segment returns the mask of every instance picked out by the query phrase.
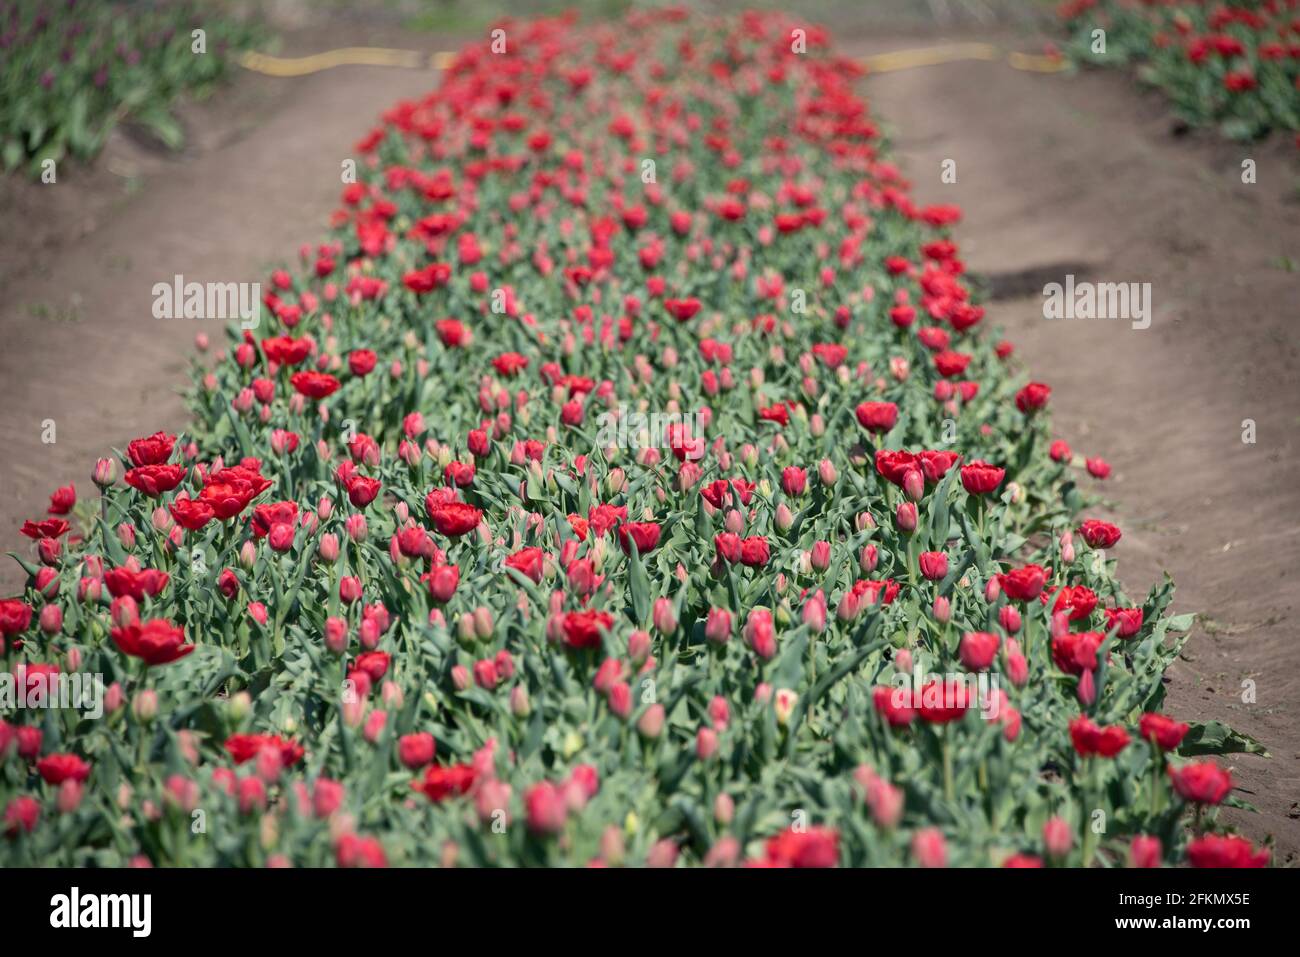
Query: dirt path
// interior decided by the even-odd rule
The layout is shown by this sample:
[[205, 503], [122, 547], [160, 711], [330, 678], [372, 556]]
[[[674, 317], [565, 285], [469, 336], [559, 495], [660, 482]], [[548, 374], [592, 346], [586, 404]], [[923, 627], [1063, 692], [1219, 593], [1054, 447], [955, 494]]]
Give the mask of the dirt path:
[[[1275, 835], [1279, 860], [1295, 857], [1300, 841], [1300, 652], [1295, 619], [1300, 593], [1300, 434], [1300, 338], [1296, 331], [1300, 276], [1280, 264], [1300, 262], [1294, 151], [1172, 138], [1163, 108], [1120, 75], [1043, 76], [988, 62], [963, 62], [878, 75], [866, 86], [872, 107], [897, 131], [896, 155], [923, 202], [958, 202], [967, 215], [957, 234], [972, 271], [995, 275], [1051, 266], [1023, 284], [1019, 297], [991, 303], [988, 319], [1004, 328], [1035, 378], [1053, 385], [1054, 427], [1077, 451], [1108, 458], [1115, 470], [1104, 488], [1125, 538], [1113, 553], [1131, 593], [1141, 597], [1166, 569], [1178, 584], [1176, 608], [1205, 615], [1170, 675], [1168, 711], [1184, 718], [1218, 719], [1264, 742], [1272, 759], [1243, 756], [1232, 762], [1242, 798], [1262, 813], [1235, 812], [1234, 821], [1252, 836]], [[1070, 272], [1096, 282], [1151, 282], [1154, 307], [1151, 328], [1135, 331], [1128, 322], [1044, 320], [1042, 286]], [[847, 46], [855, 52], [877, 52], [903, 45], [881, 39]], [[1257, 160], [1258, 184], [1241, 183], [1241, 159]], [[940, 182], [943, 160], [956, 160], [957, 184]], [[1256, 682], [1256, 703], [1243, 703], [1243, 680]], [[1245, 419], [1255, 421], [1256, 444], [1242, 442]], [[991, 37], [1013, 48], [1034, 49], [1022, 38]]]
[[[1183, 717], [1222, 720], [1266, 743], [1273, 759], [1241, 758], [1234, 765], [1245, 798], [1262, 812], [1235, 816], [1252, 836], [1275, 835], [1282, 860], [1300, 849], [1300, 739], [1295, 726], [1300, 695], [1300, 649], [1292, 625], [1300, 589], [1300, 512], [1296, 306], [1300, 281], [1278, 263], [1300, 261], [1290, 154], [1275, 148], [1258, 152], [1259, 184], [1242, 186], [1239, 161], [1252, 151], [1171, 139], [1161, 109], [1117, 75], [1047, 76], [1016, 72], [999, 63], [965, 62], [881, 75], [868, 81], [872, 106], [898, 130], [897, 155], [923, 201], [959, 202], [968, 214], [958, 233], [970, 268], [985, 274], [1015, 274], [1035, 266], [1100, 281], [1151, 281], [1156, 315], [1145, 332], [1114, 322], [1051, 323], [1042, 319], [1041, 275], [1023, 283], [1023, 298], [992, 302], [989, 321], [1005, 328], [1036, 378], [1052, 384], [1056, 428], [1078, 450], [1108, 458], [1116, 469], [1106, 488], [1126, 537], [1117, 552], [1125, 582], [1140, 596], [1167, 569], [1179, 584], [1177, 607], [1206, 615], [1171, 675], [1170, 711]], [[197, 324], [152, 319], [150, 287], [180, 272], [192, 280], [253, 281], [303, 243], [316, 241], [338, 193], [340, 161], [381, 109], [434, 83], [431, 75], [396, 69], [344, 68], [290, 81], [245, 76], [194, 121], [198, 146], [181, 160], [161, 160], [126, 144], [52, 201], [29, 190], [9, 198], [5, 218], [31, 222], [31, 234], [0, 240], [7, 294], [0, 304], [0, 449], [0, 549], [19, 547], [18, 522], [41, 511], [53, 485], [75, 480], [87, 494], [89, 464], [109, 446], [146, 431], [185, 423], [178, 389]], [[941, 42], [934, 34], [841, 41], [847, 51], [865, 53]], [[124, 201], [103, 202], [104, 189], [124, 166], [134, 166], [145, 187]], [[0, 563], [0, 594], [19, 587], [16, 565]], [[939, 182], [944, 159], [957, 161], [957, 184]], [[962, 36], [1031, 49], [1025, 38]], [[1242, 420], [1255, 420], [1257, 443], [1242, 443]], [[45, 419], [58, 423], [55, 444], [40, 441]], [[1256, 704], [1241, 701], [1245, 678], [1257, 683]]]

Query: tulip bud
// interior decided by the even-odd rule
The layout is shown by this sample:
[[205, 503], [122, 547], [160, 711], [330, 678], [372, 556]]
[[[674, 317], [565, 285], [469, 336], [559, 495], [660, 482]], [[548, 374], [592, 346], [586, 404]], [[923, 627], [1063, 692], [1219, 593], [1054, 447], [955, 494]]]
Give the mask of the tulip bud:
[[897, 528], [906, 535], [916, 531], [918, 518], [916, 505], [912, 502], [904, 502], [899, 505], [896, 511], [895, 522]]
[[135, 718], [143, 723], [148, 724], [156, 717], [158, 710], [158, 702], [157, 693], [150, 689], [145, 689], [138, 692], [132, 702], [132, 712]]
[[859, 562], [861, 570], [865, 574], [871, 574], [877, 567], [879, 554], [876, 546], [871, 544], [864, 546], [860, 554]]
[[625, 845], [622, 830], [615, 825], [609, 825], [602, 834], [600, 845], [600, 855], [605, 864], [612, 866], [619, 866], [623, 863], [625, 854]]
[[924, 496], [925, 488], [924, 476], [920, 469], [907, 469], [904, 479], [903, 489], [907, 497], [914, 502], [919, 500]]
[[251, 695], [246, 691], [240, 691], [230, 696], [227, 705], [228, 713], [232, 721], [237, 724], [242, 722], [251, 712], [252, 708]]
[[800, 696], [792, 690], [783, 688], [776, 691], [774, 695], [774, 708], [778, 724], [783, 727], [787, 725], [793, 713]]
[[697, 731], [696, 746], [696, 757], [702, 761], [708, 761], [717, 753], [719, 745], [717, 733], [712, 728], [702, 727]]
[[57, 806], [60, 813], [69, 814], [77, 810], [81, 803], [83, 792], [83, 784], [79, 781], [70, 778], [63, 781], [59, 787], [57, 797]]
[[1055, 816], [1046, 821], [1043, 827], [1043, 839], [1045, 849], [1049, 857], [1058, 859], [1063, 858], [1070, 852], [1073, 842], [1073, 835], [1069, 825], [1062, 817]]
[[662, 732], [665, 720], [665, 710], [662, 704], [656, 703], [649, 706], [639, 719], [637, 723], [637, 728], [642, 737], [649, 739], [657, 739]]
[[126, 522], [122, 522], [117, 528], [117, 536], [124, 549], [130, 551], [134, 549], [136, 542], [136, 534], [134, 526]]
[[1072, 564], [1075, 558], [1075, 552], [1072, 540], [1072, 531], [1066, 530], [1060, 537], [1060, 550], [1061, 560], [1063, 564], [1068, 565]]
[[733, 623], [730, 611], [714, 607], [710, 609], [706, 620], [705, 633], [707, 639], [717, 644], [723, 644], [730, 639], [733, 629]]
[[117, 461], [110, 458], [99, 458], [96, 463], [92, 472], [92, 482], [101, 489], [107, 489], [115, 483], [117, 476]]
[[628, 651], [629, 657], [634, 663], [639, 665], [645, 662], [649, 656], [651, 650], [652, 642], [650, 635], [641, 629], [631, 632], [628, 643]]
[[932, 614], [935, 620], [941, 624], [946, 624], [950, 621], [951, 613], [951, 606], [948, 598], [944, 596], [936, 596], [933, 601], [932, 608]]
[[920, 866], [927, 868], [941, 868], [947, 866], [947, 853], [946, 842], [941, 831], [933, 827], [919, 829], [914, 835], [911, 846], [912, 855]]
[[341, 617], [330, 617], [326, 619], [324, 631], [324, 642], [328, 651], [337, 656], [341, 656], [346, 652], [348, 641], [348, 629], [347, 622]]
[[672, 634], [678, 626], [672, 601], [666, 597], [661, 597], [656, 599], [653, 605], [652, 619], [655, 629], [665, 636]]
[[1086, 706], [1090, 706], [1096, 702], [1096, 686], [1092, 670], [1084, 670], [1079, 679], [1076, 691], [1079, 701]]
[[777, 506], [775, 514], [775, 524], [778, 530], [783, 533], [788, 532], [794, 523], [794, 517], [788, 506], [784, 502]]
[[835, 465], [828, 459], [824, 459], [819, 462], [818, 469], [818, 474], [821, 484], [827, 487], [832, 487], [837, 483], [838, 475]]
[[823, 591], [819, 589], [815, 594], [805, 601], [802, 609], [801, 616], [803, 623], [808, 626], [811, 632], [819, 634], [825, 631], [828, 611], [826, 599]]
[[1139, 835], [1132, 840], [1129, 850], [1129, 866], [1136, 868], [1150, 868], [1159, 867], [1163, 854], [1162, 846], [1159, 838], [1153, 836]]
[[714, 800], [714, 818], [722, 826], [727, 826], [733, 821], [735, 810], [734, 798], [725, 793], [719, 793]]
[[317, 550], [320, 557], [324, 562], [332, 564], [338, 560], [340, 553], [339, 541], [337, 535], [333, 533], [326, 533], [321, 536], [319, 541]]
[[53, 604], [47, 604], [42, 608], [39, 618], [39, 626], [42, 632], [50, 636], [58, 634], [62, 630], [63, 622], [63, 616], [60, 606]]

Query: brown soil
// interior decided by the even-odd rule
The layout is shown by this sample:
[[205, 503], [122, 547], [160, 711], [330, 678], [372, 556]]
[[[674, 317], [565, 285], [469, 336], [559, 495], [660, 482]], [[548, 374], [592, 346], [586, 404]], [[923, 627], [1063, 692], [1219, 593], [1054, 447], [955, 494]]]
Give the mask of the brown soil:
[[[1115, 474], [1102, 488], [1125, 535], [1115, 553], [1132, 594], [1141, 594], [1167, 570], [1178, 583], [1177, 609], [1203, 613], [1182, 659], [1171, 672], [1169, 711], [1184, 718], [1219, 719], [1265, 743], [1273, 757], [1232, 759], [1242, 796], [1261, 813], [1232, 812], [1235, 823], [1254, 838], [1273, 834], [1281, 861], [1300, 851], [1300, 652], [1292, 622], [1300, 595], [1300, 509], [1296, 311], [1300, 254], [1294, 149], [1281, 144], [1241, 148], [1202, 137], [1175, 138], [1161, 103], [1118, 74], [1046, 76], [977, 60], [883, 74], [867, 81], [872, 106], [897, 130], [896, 153], [922, 201], [960, 203], [967, 213], [958, 235], [969, 267], [993, 280], [988, 322], [1003, 327], [1034, 377], [1053, 385], [1054, 426], [1077, 450], [1109, 459]], [[256, 281], [305, 242], [315, 242], [338, 195], [340, 163], [380, 110], [435, 83], [430, 74], [402, 69], [341, 68], [295, 80], [242, 75], [212, 103], [185, 112], [192, 143], [180, 157], [161, 156], [123, 132], [91, 170], [66, 170], [56, 186], [0, 182], [3, 221], [23, 226], [1, 235], [0, 370], [0, 548], [26, 549], [16, 530], [22, 519], [40, 514], [54, 485], [74, 481], [88, 495], [92, 460], [137, 434], [185, 425], [178, 389], [198, 323], [152, 319], [150, 287], [179, 273], [198, 281]], [[1047, 322], [1042, 317], [1041, 285], [1070, 273], [1097, 281], [1152, 282], [1155, 321], [1143, 332], [1109, 321]], [[286, 46], [294, 52], [359, 42], [438, 50], [448, 45], [427, 36], [355, 36], [299, 35]], [[874, 35], [869, 42], [838, 36], [845, 52], [864, 53], [943, 42], [933, 34]], [[16, 564], [0, 564], [0, 594], [21, 587]], [[1038, 48], [1023, 37], [962, 35], [1019, 49]], [[1239, 165], [1246, 156], [1258, 161], [1258, 184], [1242, 185]], [[957, 184], [939, 181], [944, 159], [957, 161]], [[57, 442], [41, 444], [42, 421], [57, 422]], [[1244, 679], [1257, 682], [1257, 704], [1242, 703]], [[1257, 443], [1242, 443], [1244, 419], [1256, 422]]]

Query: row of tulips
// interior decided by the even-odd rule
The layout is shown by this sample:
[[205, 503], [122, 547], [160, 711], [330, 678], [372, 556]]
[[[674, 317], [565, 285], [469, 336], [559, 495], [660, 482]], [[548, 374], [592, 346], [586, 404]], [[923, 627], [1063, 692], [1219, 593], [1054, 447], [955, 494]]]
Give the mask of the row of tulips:
[[1066, 0], [1058, 10], [1070, 33], [1068, 53], [1084, 62], [1109, 66], [1137, 66], [1140, 78], [1163, 91], [1182, 120], [1194, 126], [1215, 126], [1232, 139], [1253, 139], [1275, 131], [1290, 132], [1300, 147], [1300, 2], [1296, 0], [1264, 0], [1247, 4], [1217, 0]]
[[147, 3], [112, 0], [0, 0], [0, 167], [7, 172], [26, 166], [37, 178], [49, 175], [48, 162], [59, 163], [68, 157], [86, 160], [99, 153], [115, 125], [127, 119], [148, 128], [162, 142], [174, 149], [183, 143], [183, 131], [171, 109], [181, 95], [202, 96], [228, 73], [235, 56], [258, 41], [260, 28], [228, 15], [228, 3], [157, 0]]
[[858, 69], [829, 52], [823, 31], [775, 14], [716, 20], [657, 10], [586, 28], [566, 18], [500, 24], [501, 34], [462, 50], [437, 92], [396, 106], [356, 145], [361, 178], [345, 186], [330, 238], [269, 278], [261, 326], [219, 346], [200, 334], [189, 432], [140, 437], [94, 466], [92, 486], [57, 490], [48, 515], [28, 522], [27, 594], [0, 606], [6, 667], [27, 692], [50, 692], [72, 673], [104, 675], [102, 718], [67, 708], [13, 710], [0, 725], [0, 862], [53, 864], [392, 865], [917, 865], [1264, 864], [1269, 855], [1221, 827], [1216, 808], [1233, 803], [1231, 774], [1204, 755], [1258, 746], [1220, 725], [1187, 724], [1163, 713], [1163, 677], [1192, 621], [1166, 614], [1172, 583], [1130, 597], [1114, 577], [1122, 530], [1083, 510], [1111, 469], [1050, 436], [1048, 385], [1019, 381], [1011, 344], [986, 334], [950, 230], [959, 210], [915, 205], [858, 91]]

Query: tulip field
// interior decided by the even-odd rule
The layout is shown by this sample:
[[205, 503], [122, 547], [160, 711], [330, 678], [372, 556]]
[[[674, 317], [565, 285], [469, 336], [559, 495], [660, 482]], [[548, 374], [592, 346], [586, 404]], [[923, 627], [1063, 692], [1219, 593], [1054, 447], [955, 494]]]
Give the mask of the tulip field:
[[[1183, 120], [1194, 126], [1215, 125], [1230, 138], [1248, 140], [1279, 130], [1300, 137], [1300, 1], [1272, 0], [1255, 4], [1230, 4], [1200, 0], [1179, 0], [1157, 4], [1135, 0], [1067, 0], [1058, 10], [1071, 35], [1067, 50], [1073, 58], [1100, 65], [1136, 65], [1142, 80], [1160, 89]], [[1099, 44], [1097, 31], [1103, 32], [1105, 43]]]
[[[357, 142], [328, 235], [264, 278], [258, 324], [202, 327], [188, 391], [190, 425], [109, 449], [24, 526], [26, 590], [0, 603], [5, 685], [0, 694], [0, 866], [1266, 866], [1271, 854], [1222, 823], [1220, 806], [1243, 807], [1220, 755], [1260, 747], [1221, 723], [1185, 721], [1165, 707], [1163, 679], [1193, 623], [1169, 612], [1174, 583], [1117, 581], [1124, 532], [1098, 512], [1109, 472], [1103, 435], [1085, 450], [1051, 429], [1051, 394], [988, 321], [956, 241], [959, 208], [916, 203], [865, 100], [861, 68], [835, 52], [825, 31], [778, 13], [712, 17], [659, 9], [591, 25], [567, 17], [515, 22], [462, 49], [426, 98], [394, 104]], [[100, 707], [39, 707], [77, 675], [103, 676]]]

